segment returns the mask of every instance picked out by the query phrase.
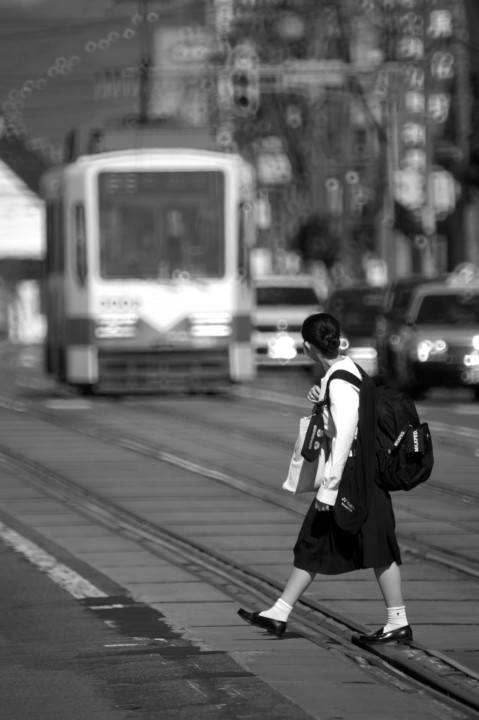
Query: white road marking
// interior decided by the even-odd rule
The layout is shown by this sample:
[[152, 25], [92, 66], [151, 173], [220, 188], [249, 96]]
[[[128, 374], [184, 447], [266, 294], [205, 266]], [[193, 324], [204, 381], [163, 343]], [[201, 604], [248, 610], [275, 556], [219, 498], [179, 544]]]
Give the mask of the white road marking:
[[27, 412], [27, 407], [24, 403], [12, 400], [8, 398], [2, 396], [0, 399], [0, 407], [2, 408], [19, 412]]
[[110, 605], [89, 605], [88, 608], [90, 610], [96, 610], [115, 609], [119, 609], [128, 607], [122, 604], [112, 604]]
[[0, 522], [0, 538], [5, 544], [21, 554], [40, 570], [45, 573], [57, 584], [77, 599], [83, 599], [93, 597], [108, 597], [105, 593], [67, 566], [59, 562], [51, 555], [34, 543]]
[[43, 404], [47, 409], [56, 410], [89, 410], [93, 408], [93, 404], [89, 401], [80, 399], [54, 399], [50, 400], [46, 400]]

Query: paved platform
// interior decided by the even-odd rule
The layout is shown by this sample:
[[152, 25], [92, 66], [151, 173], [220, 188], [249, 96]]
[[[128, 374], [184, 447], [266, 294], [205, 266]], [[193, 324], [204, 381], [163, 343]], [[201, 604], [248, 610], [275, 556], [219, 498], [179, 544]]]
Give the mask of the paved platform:
[[[296, 628], [293, 614], [286, 635], [280, 640], [242, 622], [237, 613], [240, 604], [249, 609], [260, 609], [261, 605], [246, 593], [241, 604], [225, 591], [210, 586], [192, 572], [159, 556], [146, 542], [142, 544], [82, 513], [74, 505], [55, 500], [0, 462], [0, 521], [50, 554], [61, 565], [54, 579], [66, 580], [65, 566], [99, 590], [106, 603], [118, 604], [118, 598], [157, 613], [158, 626], [169, 628], [173, 639], [162, 630], [157, 640], [149, 633], [142, 639], [141, 632], [107, 612], [101, 619], [113, 623], [134, 642], [146, 644], [146, 651], [159, 642], [157, 653], [177, 652], [178, 647], [200, 658], [202, 683], [218, 677], [218, 668], [207, 670], [207, 657], [219, 653], [224, 659], [222, 698], [224, 718], [274, 718], [332, 720], [380, 720], [446, 718], [450, 715], [440, 704], [423, 698], [408, 680], [400, 676], [395, 686], [364, 668], [353, 650], [349, 659], [337, 652], [333, 644], [323, 647], [311, 644]], [[66, 428], [60, 429], [3, 408], [0, 417], [4, 432], [0, 442], [18, 450], [27, 449], [30, 457], [72, 477], [86, 486], [97, 486], [113, 500], [178, 530], [182, 528], [206, 544], [210, 542], [243, 563], [268, 573], [278, 582], [287, 575], [290, 559], [289, 548], [301, 521], [280, 509], [258, 509], [258, 501], [237, 496], [233, 506], [231, 491], [205, 478], [186, 478], [185, 471], [171, 465], [161, 468], [156, 461], [80, 438]], [[478, 581], [464, 579], [448, 569], [440, 570], [409, 558], [404, 568], [408, 598], [408, 611], [423, 644], [457, 651], [470, 666], [478, 646], [473, 637], [477, 626]], [[345, 577], [319, 579], [312, 587], [311, 597], [332, 605], [369, 631], [381, 623], [383, 608], [371, 573], [365, 571]], [[445, 546], [466, 547], [472, 558], [478, 553], [474, 541], [476, 517], [468, 506], [456, 510], [470, 526], [470, 534], [456, 532], [444, 520], [450, 510], [446, 501], [423, 497], [421, 493], [397, 502], [398, 527], [408, 524], [418, 534], [434, 534]], [[441, 481], [447, 482], [452, 475], [473, 490], [477, 481], [477, 461], [446, 444], [436, 444], [436, 462]], [[144, 422], [141, 431], [156, 437], [162, 432], [172, 453], [181, 450], [180, 421], [169, 420], [163, 428], [158, 417]], [[200, 681], [193, 693], [184, 676], [175, 689], [184, 702], [185, 716], [200, 718], [197, 699], [208, 690]], [[284, 456], [264, 461], [264, 480], [276, 487]], [[440, 522], [429, 524], [420, 516], [438, 502]], [[250, 446], [245, 474], [258, 463], [262, 449]], [[83, 404], [95, 422], [101, 422], [108, 410]], [[207, 428], [199, 439], [204, 460], [211, 455]], [[218, 459], [231, 463], [231, 452], [218, 446]], [[89, 607], [93, 601], [87, 590], [78, 596], [80, 602]], [[245, 457], [245, 448], [238, 441], [235, 458]], [[270, 518], [258, 533], [258, 519]], [[254, 687], [247, 687], [246, 677], [255, 679]], [[284, 518], [280, 534], [275, 523]], [[455, 604], [457, 592], [462, 596], [460, 606]], [[121, 407], [116, 416], [121, 423]]]
[[[0, 466], [1, 508], [0, 521], [30, 539], [104, 591], [106, 604], [110, 602], [113, 582], [118, 603], [118, 586], [137, 603], [147, 604], [158, 613], [158, 618], [201, 656], [214, 652], [224, 653], [229, 658], [224, 682], [229, 688], [232, 715], [226, 712], [225, 717], [244, 717], [237, 702], [243, 696], [251, 718], [295, 718], [308, 717], [320, 720], [343, 718], [350, 720], [426, 720], [443, 716], [439, 706], [429, 705], [404, 681], [395, 688], [366, 671], [357, 663], [338, 654], [333, 646], [329, 649], [318, 647], [296, 632], [293, 619], [284, 638], [278, 639], [246, 624], [237, 615], [238, 603], [222, 592], [206, 584], [193, 575], [123, 537], [37, 490]], [[242, 673], [252, 674], [261, 685], [254, 687], [258, 698], [257, 713], [253, 713], [254, 704], [243, 678], [238, 685], [238, 678]], [[176, 690], [194, 708], [197, 702], [180, 682]]]

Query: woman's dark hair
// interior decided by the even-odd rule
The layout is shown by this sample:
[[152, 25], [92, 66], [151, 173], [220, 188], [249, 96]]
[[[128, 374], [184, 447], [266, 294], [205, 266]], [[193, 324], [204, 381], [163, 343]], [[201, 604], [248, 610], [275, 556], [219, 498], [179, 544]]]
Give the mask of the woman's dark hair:
[[336, 318], [326, 313], [317, 313], [307, 317], [303, 323], [302, 328], [302, 334], [303, 340], [318, 348], [326, 358], [333, 358], [337, 356], [338, 351], [340, 344], [340, 324]]

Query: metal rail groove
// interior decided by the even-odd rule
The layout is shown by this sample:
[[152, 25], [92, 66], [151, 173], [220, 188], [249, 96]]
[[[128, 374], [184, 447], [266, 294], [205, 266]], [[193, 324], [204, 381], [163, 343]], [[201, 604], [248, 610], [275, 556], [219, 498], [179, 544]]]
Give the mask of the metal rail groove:
[[[241, 479], [226, 473], [194, 463], [143, 441], [111, 433], [103, 428], [96, 427], [64, 417], [59, 418], [55, 413], [45, 409], [32, 408], [23, 403], [0, 397], [0, 407], [18, 412], [26, 413], [63, 428], [67, 427], [80, 434], [120, 448], [130, 450], [147, 457], [179, 467], [189, 472], [211, 479], [248, 496], [256, 498], [300, 516], [304, 516], [304, 508], [298, 510], [297, 499], [276, 494], [258, 481], [253, 486]], [[402, 550], [421, 559], [444, 566], [475, 578], [479, 578], [479, 563], [470, 558], [466, 559], [452, 551], [439, 550], [433, 546], [398, 532], [398, 539]], [[476, 497], [468, 495], [459, 495], [469, 502], [476, 502]]]
[[[445, 484], [431, 479], [427, 485], [428, 489], [436, 493], [451, 496], [472, 504], [479, 504], [479, 493], [463, 492]], [[243, 428], [233, 427], [231, 432], [235, 437], [240, 438], [258, 440], [258, 438], [266, 442], [283, 447], [284, 439], [275, 434], [262, 431], [254, 431]], [[442, 423], [430, 422], [430, 428], [441, 435], [441, 439], [448, 442], [454, 446], [458, 443], [456, 438], [451, 439], [451, 427]], [[125, 401], [122, 406], [132, 410], [161, 415], [161, 410], [149, 404], [132, 401]], [[477, 432], [468, 428], [455, 428], [453, 434], [463, 439], [474, 440], [474, 450], [479, 443], [477, 436]], [[195, 418], [186, 412], [168, 407], [168, 415], [182, 421], [195, 422]], [[202, 418], [201, 423], [205, 426], [224, 431], [224, 425], [209, 418]], [[249, 396], [238, 395], [238, 398], [249, 400], [256, 399]], [[281, 403], [287, 406], [293, 404], [291, 400]], [[275, 404], [280, 404], [280, 399], [274, 399]], [[279, 398], [284, 396], [275, 393]], [[295, 406], [298, 408], [298, 401]]]
[[[48, 410], [24, 406], [21, 412], [27, 412], [62, 428], [66, 427], [80, 434], [120, 448], [130, 450], [141, 455], [164, 462], [213, 480], [250, 497], [254, 497], [298, 515], [304, 516], [304, 508], [299, 509], [296, 498], [284, 496], [274, 493], [259, 481], [252, 485], [238, 477], [198, 464], [158, 448], [150, 443], [112, 433], [99, 426], [86, 425], [71, 418], [60, 417]], [[475, 578], [479, 578], [479, 559], [464, 558], [453, 551], [440, 550], [424, 542], [398, 532], [398, 540], [403, 551], [427, 561], [444, 566]], [[462, 496], [466, 501], [479, 503], [479, 498], [468, 495]], [[455, 527], [461, 527], [452, 522]]]
[[[33, 408], [25, 403], [0, 396], [0, 407], [20, 412], [28, 412], [56, 424], [67, 425], [79, 432], [84, 432], [89, 435], [88, 430], [84, 430], [76, 423], [64, 422], [64, 417], [60, 422], [52, 411], [44, 408]], [[187, 469], [188, 461], [178, 458], [167, 452], [133, 439], [126, 438], [122, 438], [125, 447], [150, 456], [165, 462], [170, 462]], [[428, 490], [444, 495], [460, 499], [467, 503], [479, 505], [479, 493], [465, 492], [431, 479], [427, 484]], [[283, 445], [283, 440], [279, 439], [277, 434], [271, 433], [249, 431], [244, 428], [234, 428], [233, 433], [235, 437], [256, 440], [260, 437], [269, 443]], [[135, 412], [145, 412], [149, 414], [162, 414], [157, 408], [147, 404], [134, 401], [128, 401], [122, 405]], [[267, 400], [279, 404], [298, 407], [298, 401], [294, 402], [294, 398], [266, 391], [262, 391]], [[205, 471], [208, 477], [212, 477], [215, 472], [219, 481], [225, 482], [227, 477], [231, 487], [237, 484], [236, 489], [242, 491], [241, 485], [242, 481], [229, 477], [224, 473], [209, 469]], [[195, 423], [188, 413], [168, 408], [168, 414], [177, 419]], [[218, 430], [224, 430], [224, 425], [207, 418], [201, 420], [202, 425]], [[276, 502], [272, 495], [263, 498], [261, 494], [257, 496], [288, 510], [295, 510], [291, 506], [280, 501]], [[115, 442], [115, 436], [109, 434], [102, 428], [97, 430], [110, 442]], [[236, 392], [238, 399], [258, 399], [247, 394]], [[466, 431], [473, 436], [477, 443], [474, 431], [464, 428], [458, 428], [459, 431]], [[455, 444], [450, 437], [452, 428], [448, 427], [447, 438], [443, 439]], [[429, 548], [427, 552], [433, 552], [433, 548]], [[246, 493], [248, 487], [243, 483]], [[436, 423], [438, 429], [442, 424]], [[191, 463], [189, 469], [194, 468]]]
[[[257, 572], [242, 566], [170, 531], [163, 529], [106, 499], [81, 487], [69, 479], [4, 447], [0, 447], [0, 462], [21, 476], [25, 481], [41, 488], [43, 492], [85, 513], [118, 532], [123, 533], [175, 564], [181, 559], [183, 566], [235, 599], [246, 597], [250, 601], [252, 596], [262, 603], [268, 600], [273, 589], [276, 593], [281, 589], [277, 583]], [[297, 628], [310, 640], [348, 660], [356, 662], [379, 678], [409, 692], [419, 691], [425, 687], [429, 688], [436, 702], [440, 699], [455, 713], [455, 717], [472, 717], [461, 712], [466, 709], [479, 713], [479, 675], [415, 643], [402, 646], [355, 647], [351, 640], [350, 631], [362, 633], [364, 628], [314, 601], [301, 600], [295, 612], [295, 621], [290, 625]], [[411, 680], [419, 684], [414, 689], [410, 684]]]

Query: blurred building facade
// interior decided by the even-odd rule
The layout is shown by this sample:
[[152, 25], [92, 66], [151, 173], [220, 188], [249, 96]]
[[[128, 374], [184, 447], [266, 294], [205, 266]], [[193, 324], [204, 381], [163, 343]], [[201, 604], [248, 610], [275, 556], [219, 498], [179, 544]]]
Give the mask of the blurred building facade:
[[[479, 47], [474, 40], [479, 29], [479, 9], [475, 0], [304, 0], [191, 0], [161, 7], [147, 0], [132, 9], [131, 27], [111, 42], [85, 42], [85, 53], [71, 69], [71, 76], [88, 60], [95, 116], [144, 114], [152, 117], [179, 116], [191, 124], [207, 126], [225, 152], [238, 150], [255, 164], [258, 183], [259, 252], [270, 270], [292, 272], [300, 267], [339, 283], [366, 277], [377, 283], [392, 275], [434, 274], [449, 270], [465, 260], [479, 265], [479, 137], [478, 128], [479, 88]], [[0, 158], [34, 195], [42, 170], [61, 156], [43, 157], [26, 149], [33, 144], [14, 126], [0, 142]], [[26, 256], [19, 246], [18, 252], [0, 254], [0, 275], [11, 284], [41, 278], [41, 257]], [[26, 229], [23, 235], [26, 246], [32, 233]]]
[[[219, 0], [215, 3], [217, 40], [222, 49], [216, 60], [219, 76], [216, 118], [221, 137], [228, 138], [256, 163], [262, 203], [269, 204], [270, 225], [264, 228], [263, 241], [280, 260], [286, 248], [299, 250], [307, 267], [320, 260], [342, 281], [363, 277], [372, 266], [382, 275], [420, 273], [431, 276], [451, 269], [464, 260], [477, 262], [477, 202], [468, 180], [471, 142], [471, 76], [474, 66], [468, 13], [477, 11], [473, 4], [459, 0], [375, 0], [353, 4], [345, 2], [257, 2]], [[247, 69], [242, 107], [237, 104], [238, 89], [235, 85], [235, 61]]]
[[44, 227], [44, 204], [38, 193], [40, 176], [47, 166], [46, 162], [26, 149], [22, 141], [2, 138], [0, 142], [0, 341], [26, 344], [42, 342], [45, 332], [45, 324], [42, 309], [42, 294], [43, 264], [45, 252]]

